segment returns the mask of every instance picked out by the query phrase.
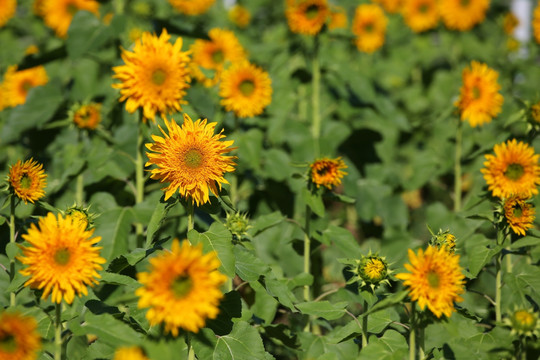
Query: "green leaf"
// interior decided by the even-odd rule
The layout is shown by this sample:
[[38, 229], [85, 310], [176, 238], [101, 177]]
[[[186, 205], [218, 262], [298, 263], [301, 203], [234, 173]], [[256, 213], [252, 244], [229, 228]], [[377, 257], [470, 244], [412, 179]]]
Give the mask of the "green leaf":
[[20, 250], [19, 247], [16, 243], [12, 242], [8, 242], [10, 243], [6, 244], [6, 254], [8, 257], [8, 259], [12, 260], [16, 257]]
[[275, 212], [257, 217], [253, 222], [252, 230], [253, 234], [257, 234], [266, 229], [277, 225], [282, 222], [286, 218], [279, 211], [275, 211]]
[[321, 217], [324, 217], [325, 209], [321, 194], [318, 192], [313, 193], [308, 188], [302, 188], [302, 199], [309, 207], [314, 213]]
[[123, 344], [131, 344], [138, 339], [140, 339], [142, 335], [123, 322], [106, 313], [102, 313], [98, 315], [88, 312], [87, 312], [83, 323], [78, 327], [70, 328], [76, 336], [91, 334], [93, 334], [99, 337], [101, 341], [116, 346]]
[[328, 320], [335, 320], [341, 318], [345, 313], [345, 308], [348, 304], [348, 302], [341, 302], [333, 304], [327, 301], [312, 301], [310, 302], [305, 302], [297, 304], [296, 303], [296, 307], [301, 313], [314, 316], [321, 317]]
[[224, 298], [220, 301], [219, 306], [219, 313], [217, 318], [206, 321], [206, 327], [212, 329], [216, 335], [222, 336], [230, 333], [233, 327], [233, 318], [240, 318], [242, 315], [242, 306], [240, 294], [236, 291], [233, 291], [226, 293]]
[[495, 243], [484, 236], [479, 234], [474, 234], [465, 244], [465, 246], [468, 257], [468, 263], [469, 271], [475, 278], [481, 270], [491, 259], [493, 255], [492, 249], [488, 248]]
[[511, 250], [512, 249], [517, 249], [528, 246], [535, 246], [540, 245], [540, 238], [532, 236], [526, 236], [524, 237], [519, 239], [510, 245]]
[[66, 41], [66, 45], [68, 56], [73, 59], [76, 59], [80, 57], [84, 54], [97, 49], [103, 45], [110, 37], [110, 32], [108, 27], [100, 21], [96, 15], [87, 11], [78, 11], [73, 17], [71, 24], [68, 30], [68, 36]]
[[368, 315], [373, 313], [384, 309], [395, 305], [401, 303], [403, 299], [407, 296], [408, 292], [407, 290], [403, 290], [403, 291], [396, 293], [395, 293], [376, 303], [375, 305], [368, 309], [368, 311], [364, 314], [362, 315]]
[[150, 247], [154, 239], [156, 233], [165, 219], [170, 209], [176, 202], [176, 196], [173, 201], [172, 198], [167, 201], [164, 200], [163, 196], [156, 205], [153, 213], [147, 228], [146, 243], [146, 248]]
[[169, 360], [188, 359], [188, 347], [185, 342], [185, 338], [180, 336], [176, 338], [160, 338], [158, 342], [153, 339], [147, 339], [143, 344], [144, 349], [146, 350], [147, 354], [150, 359]]
[[101, 277], [100, 282], [116, 285], [124, 285], [134, 287], [138, 287], [139, 283], [134, 279], [128, 276], [109, 272], [104, 272], [100, 273]]
[[327, 230], [323, 231], [323, 237], [326, 238], [329, 243], [333, 243], [340, 252], [345, 256], [351, 258], [361, 258], [362, 252], [358, 243], [354, 237], [349, 230], [334, 225], [330, 225]]
[[365, 359], [392, 360], [400, 360], [405, 359], [409, 351], [407, 342], [403, 335], [394, 330], [387, 330], [381, 338], [373, 336], [369, 338], [369, 343], [360, 353], [359, 360]]
[[204, 252], [207, 253], [211, 251], [216, 251], [217, 256], [221, 263], [220, 270], [221, 272], [230, 277], [235, 277], [235, 260], [232, 242], [232, 236], [225, 226], [217, 222], [212, 223], [212, 224], [207, 232], [200, 233], [193, 229], [188, 234], [188, 238], [192, 244], [196, 245], [197, 244], [202, 243]]
[[128, 248], [128, 244], [127, 239], [131, 229], [131, 224], [133, 219], [133, 215], [130, 207], [124, 207], [120, 208], [114, 208], [104, 212], [96, 220], [96, 230], [95, 235], [103, 237], [99, 244], [103, 247], [101, 254], [105, 259], [109, 260], [127, 252]]
[[265, 281], [265, 286], [268, 292], [272, 296], [277, 297], [280, 303], [285, 306], [294, 311], [296, 311], [294, 304], [298, 301], [287, 285], [287, 279], [268, 279], [268, 277]]
[[235, 265], [237, 274], [242, 280], [247, 281], [254, 281], [258, 280], [260, 276], [264, 276], [270, 273], [270, 267], [264, 263], [250, 251], [240, 245], [236, 245], [234, 248], [234, 255], [236, 259]]

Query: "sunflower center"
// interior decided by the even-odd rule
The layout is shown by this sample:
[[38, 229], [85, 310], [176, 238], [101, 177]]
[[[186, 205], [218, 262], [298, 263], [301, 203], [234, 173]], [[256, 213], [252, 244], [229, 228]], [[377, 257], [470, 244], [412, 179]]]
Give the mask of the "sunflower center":
[[430, 8], [428, 4], [421, 4], [419, 7], [419, 12], [424, 14], [428, 13], [428, 12]]
[[364, 31], [368, 33], [372, 33], [374, 30], [374, 24], [370, 22], [369, 22], [364, 25]]
[[474, 99], [476, 99], [480, 98], [480, 89], [476, 86], [475, 85], [472, 89], [472, 95]]
[[439, 276], [436, 272], [430, 271], [429, 271], [427, 275], [427, 279], [428, 283], [431, 288], [438, 288], [439, 286], [440, 280]]
[[305, 14], [308, 19], [313, 19], [318, 16], [319, 11], [319, 7], [316, 5], [310, 5], [306, 10]]
[[54, 258], [55, 262], [59, 265], [65, 265], [69, 262], [71, 254], [67, 248], [61, 248], [54, 254]]
[[239, 86], [240, 91], [241, 91], [244, 96], [248, 96], [252, 94], [255, 88], [255, 86], [252, 80], [244, 80]]
[[185, 275], [178, 275], [173, 281], [171, 285], [171, 290], [176, 298], [180, 299], [186, 297], [184, 296], [188, 295], [191, 290], [193, 285], [192, 280], [189, 276]]
[[78, 7], [73, 4], [68, 4], [66, 8], [66, 10], [69, 14], [73, 16], [79, 9]]
[[527, 311], [521, 310], [515, 313], [514, 316], [516, 320], [520, 325], [524, 326], [529, 327], [534, 324], [535, 320], [534, 316]]
[[465, 7], [469, 5], [470, 4], [470, 0], [461, 0], [461, 5]]
[[316, 169], [317, 175], [322, 176], [326, 175], [330, 170], [328, 167], [324, 166], [320, 168]]
[[222, 50], [218, 49], [212, 53], [212, 59], [214, 63], [222, 63], [224, 60], [224, 54]]
[[203, 159], [202, 155], [199, 151], [195, 149], [191, 149], [186, 153], [184, 157], [184, 161], [187, 166], [191, 168], [195, 168], [199, 167], [202, 163]]
[[522, 215], [523, 211], [520, 205], [518, 204], [516, 204], [513, 208], [513, 212], [512, 214], [514, 218], [520, 218]]
[[24, 92], [28, 92], [32, 87], [32, 83], [29, 81], [24, 81], [21, 86], [21, 87]]
[[28, 174], [24, 174], [21, 178], [20, 183], [21, 188], [25, 189], [29, 189], [31, 187], [32, 181]]
[[165, 82], [166, 78], [166, 72], [161, 69], [156, 69], [152, 74], [152, 82], [157, 85], [161, 85]]
[[8, 333], [0, 333], [0, 351], [6, 353], [14, 353], [17, 349], [17, 343], [15, 338], [12, 334]]
[[384, 269], [384, 265], [380, 260], [376, 259], [372, 259], [366, 264], [364, 272], [372, 279], [376, 279], [380, 278], [382, 273]]
[[504, 176], [511, 180], [516, 181], [520, 179], [523, 175], [524, 173], [524, 169], [522, 165], [514, 163], [511, 163], [506, 169], [504, 173]]

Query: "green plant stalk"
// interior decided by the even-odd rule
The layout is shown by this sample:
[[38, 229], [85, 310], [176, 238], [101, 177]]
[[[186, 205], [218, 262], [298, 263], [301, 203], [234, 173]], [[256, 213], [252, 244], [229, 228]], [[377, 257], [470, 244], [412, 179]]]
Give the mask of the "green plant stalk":
[[461, 207], [462, 189], [462, 171], [461, 167], [462, 147], [462, 137], [463, 129], [462, 122], [459, 118], [457, 128], [455, 142], [455, 156], [454, 173], [455, 177], [454, 186], [454, 211], [456, 212], [460, 211]]
[[[138, 204], [143, 202], [144, 198], [144, 171], [143, 154], [142, 156], [143, 148], [143, 134], [142, 130], [143, 122], [143, 114], [142, 110], [139, 111], [140, 117], [138, 124], [138, 130], [137, 145], [135, 166], [136, 186], [135, 203]], [[143, 224], [139, 223], [136, 223], [136, 233], [137, 243], [139, 247], [142, 247], [143, 236]]]
[[61, 311], [61, 304], [56, 303], [55, 306], [55, 339], [54, 344], [55, 342], [55, 347], [54, 360], [61, 360], [62, 358], [62, 334]]
[[[304, 271], [307, 275], [311, 273], [311, 248], [310, 231], [310, 227], [311, 209], [306, 205], [305, 222], [304, 245]], [[310, 285], [304, 285], [304, 289], [303, 293], [304, 297], [304, 301], [310, 301], [311, 297], [310, 292]]]
[[[366, 314], [362, 319], [362, 349], [366, 347], [368, 344], [368, 317]], [[364, 300], [363, 307], [363, 312], [366, 313], [368, 309], [368, 304], [366, 300]]]
[[82, 171], [77, 177], [76, 184], [76, 202], [78, 206], [83, 206], [84, 204], [84, 192], [83, 194], [84, 188], [84, 179]]
[[318, 55], [318, 38], [319, 37], [315, 36], [314, 41], [314, 53], [312, 63], [312, 112], [313, 110], [312, 118], [312, 135], [314, 143], [315, 152], [315, 157], [319, 157], [320, 147], [319, 143], [321, 128], [320, 105], [320, 65]]
[[415, 308], [416, 304], [413, 302], [412, 304], [411, 302], [410, 324], [409, 345], [409, 360], [416, 360], [416, 327]]
[[190, 203], [191, 198], [187, 200], [186, 210], [188, 218], [187, 230], [188, 232], [194, 229], [194, 205], [191, 201]]
[[[9, 224], [10, 238], [10, 243], [16, 244], [15, 243], [15, 207], [16, 209], [15, 200], [15, 196], [13, 193], [10, 198], [10, 220]], [[10, 259], [10, 270], [9, 274], [10, 278], [10, 282], [11, 284], [15, 276], [15, 258]], [[10, 306], [12, 307], [16, 306], [16, 294], [13, 290], [10, 294]]]
[[[502, 257], [503, 253], [501, 250], [496, 257], [496, 267], [495, 290], [495, 308], [496, 322], [501, 322], [502, 318], [501, 313], [501, 297], [502, 275]], [[503, 245], [505, 240], [504, 230], [497, 226], [497, 245]]]
[[510, 247], [506, 247], [507, 252], [506, 255], [506, 269], [507, 273], [512, 273], [513, 267], [513, 265], [511, 255], [511, 251]]
[[419, 359], [424, 359], [425, 357], [424, 349], [425, 349], [425, 330], [423, 327], [418, 329], [418, 337], [419, 355]]

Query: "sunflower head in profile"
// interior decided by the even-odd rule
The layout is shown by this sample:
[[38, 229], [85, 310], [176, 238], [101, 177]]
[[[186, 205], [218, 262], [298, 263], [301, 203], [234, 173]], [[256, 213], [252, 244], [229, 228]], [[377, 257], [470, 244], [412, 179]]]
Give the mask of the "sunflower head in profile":
[[247, 61], [243, 61], [232, 65], [222, 73], [219, 90], [219, 94], [222, 99], [220, 103], [228, 111], [233, 111], [236, 116], [243, 118], [260, 115], [271, 102], [272, 91], [271, 80], [267, 72]]
[[404, 0], [402, 12], [405, 22], [414, 32], [419, 33], [435, 28], [439, 21], [439, 8], [436, 0]]
[[459, 265], [459, 256], [448, 251], [444, 248], [439, 248], [428, 246], [426, 251], [419, 249], [416, 255], [410, 248], [408, 253], [410, 264], [403, 265], [410, 272], [399, 273], [395, 277], [404, 281], [404, 285], [408, 288], [410, 297], [412, 301], [416, 301], [422, 310], [427, 306], [430, 311], [438, 318], [444, 315], [449, 318], [454, 310], [454, 302], [459, 302], [463, 300], [459, 295], [464, 293], [464, 276]]
[[498, 73], [484, 64], [472, 60], [470, 67], [466, 67], [463, 71], [462, 76], [462, 86], [460, 90], [460, 96], [454, 105], [458, 107], [460, 114], [461, 121], [467, 120], [472, 127], [480, 126], [489, 122], [501, 112], [502, 105], [504, 100], [502, 95], [498, 92], [501, 88], [497, 81]]
[[375, 4], [361, 4], [356, 8], [351, 30], [356, 37], [355, 43], [359, 51], [367, 53], [371, 53], [377, 50], [384, 44], [388, 20], [381, 7]]
[[156, 113], [165, 114], [181, 111], [181, 104], [187, 103], [183, 99], [190, 82], [190, 78], [188, 64], [190, 60], [187, 52], [182, 52], [182, 38], [177, 38], [174, 44], [169, 43], [170, 36], [164, 28], [159, 37], [145, 31], [141, 38], [136, 42], [132, 51], [123, 50], [122, 55], [125, 65], [113, 67], [114, 78], [121, 82], [111, 85], [115, 88], [120, 89], [121, 96], [119, 101], [126, 101], [126, 111], [132, 113], [141, 108], [143, 112], [144, 120], [154, 120]]
[[530, 117], [534, 123], [539, 123], [540, 125], [540, 102], [538, 102], [530, 106]]
[[177, 190], [182, 197], [198, 206], [209, 202], [209, 193], [217, 195], [223, 183], [229, 184], [224, 177], [225, 173], [234, 171], [234, 164], [235, 156], [223, 156], [227, 153], [235, 149], [230, 147], [234, 141], [219, 141], [225, 137], [221, 132], [213, 134], [217, 123], [207, 123], [206, 119], [193, 122], [188, 115], [184, 113], [184, 123], [180, 126], [173, 120], [169, 121], [165, 120], [168, 134], [160, 127], [163, 137], [152, 135], [154, 142], [145, 145], [151, 151], [146, 153], [149, 159], [145, 166], [157, 165], [151, 171], [151, 178], [170, 184], [164, 189], [165, 195], [165, 200], [169, 199]]
[[314, 36], [320, 32], [327, 20], [330, 14], [330, 10], [326, 0], [286, 0], [286, 7], [285, 14], [288, 22], [289, 28], [292, 32], [301, 34]]
[[20, 159], [15, 165], [10, 167], [8, 177], [8, 181], [10, 192], [26, 203], [30, 202], [33, 203], [45, 196], [44, 189], [46, 185], [47, 174], [44, 173], [43, 165], [39, 163], [31, 158], [23, 163]]
[[49, 27], [53, 29], [58, 37], [63, 38], [67, 37], [67, 32], [74, 16], [79, 10], [89, 11], [97, 16], [99, 15], [99, 2], [94, 0], [41, 0], [37, 7], [38, 14], [43, 17], [45, 24]]
[[529, 202], [530, 198], [525, 198], [517, 195], [513, 195], [503, 200], [504, 219], [505, 217], [506, 222], [515, 234], [525, 236], [527, 230], [533, 227], [533, 222], [535, 218], [535, 206]]
[[180, 328], [196, 333], [205, 325], [207, 319], [215, 319], [219, 312], [218, 305], [223, 296], [220, 287], [226, 280], [226, 276], [220, 273], [217, 269], [220, 263], [215, 252], [203, 254], [201, 245], [191, 246], [187, 240], [181, 243], [175, 238], [170, 251], [165, 251], [150, 260], [151, 267], [149, 272], [142, 272], [137, 275], [139, 281], [143, 286], [134, 292], [139, 297], [138, 308], [149, 308], [146, 316], [151, 325], [164, 324], [165, 333], [170, 333], [176, 337]]
[[234, 33], [229, 30], [214, 28], [209, 31], [209, 40], [197, 39], [190, 48], [192, 55], [192, 60], [190, 67], [193, 77], [207, 87], [214, 86], [219, 81], [219, 77], [223, 70], [231, 64], [241, 61], [243, 61], [247, 58], [247, 54]]
[[16, 0], [0, 0], [0, 27], [2, 27], [14, 16], [16, 8], [17, 5]]
[[251, 14], [247, 8], [239, 4], [235, 4], [228, 12], [228, 17], [230, 21], [238, 27], [243, 29], [248, 26], [251, 20]]
[[24, 285], [43, 290], [42, 299], [46, 299], [52, 293], [52, 302], [59, 304], [63, 300], [70, 305], [73, 301], [75, 295], [88, 294], [87, 287], [98, 283], [100, 275], [96, 272], [103, 269], [101, 265], [107, 261], [98, 254], [101, 248], [94, 245], [100, 241], [101, 237], [92, 237], [94, 230], [88, 230], [68, 215], [64, 217], [59, 214], [57, 218], [53, 213], [48, 213], [46, 217], [40, 218], [38, 225], [32, 224], [27, 234], [21, 236], [31, 246], [21, 246], [23, 255], [16, 258], [26, 266], [20, 273], [31, 278]]
[[494, 146], [494, 151], [495, 155], [489, 154], [485, 155], [487, 161], [484, 162], [485, 168], [481, 169], [489, 189], [494, 197], [505, 198], [515, 195], [525, 198], [538, 194], [537, 185], [540, 184], [540, 167], [538, 163], [540, 155], [534, 153], [534, 149], [526, 143], [516, 141], [516, 138]]
[[0, 94], [2, 98], [1, 103], [0, 110], [7, 107], [14, 107], [25, 103], [28, 93], [32, 88], [46, 84], [49, 80], [44, 67], [42, 65], [24, 70], [17, 71], [17, 66], [10, 66], [5, 73], [3, 82], [0, 86]]
[[41, 339], [37, 329], [37, 322], [33, 317], [21, 315], [18, 312], [4, 311], [0, 313], [0, 359], [27, 360], [33, 360], [37, 358], [37, 352], [41, 347]]
[[389, 13], [395, 13], [399, 12], [402, 8], [404, 0], [371, 0], [371, 2], [378, 4], [383, 7], [384, 10]]
[[87, 104], [76, 104], [72, 109], [69, 116], [77, 127], [81, 129], [95, 130], [101, 122], [101, 108], [102, 104], [98, 103], [89, 103]]
[[169, 0], [169, 2], [172, 6], [174, 8], [181, 13], [188, 15], [199, 15], [205, 13], [215, 2], [215, 0]]
[[442, 20], [446, 27], [451, 30], [466, 31], [471, 29], [476, 25], [482, 22], [485, 18], [486, 13], [489, 6], [490, 0], [439, 0], [439, 6]]
[[311, 163], [310, 166], [309, 175], [310, 183], [316, 185], [317, 189], [323, 186], [330, 190], [340, 185], [341, 184], [341, 180], [347, 173], [341, 170], [348, 168], [340, 156], [336, 159], [324, 158], [318, 159]]
[[145, 354], [142, 348], [135, 346], [124, 346], [116, 349], [114, 356], [112, 360], [150, 360]]

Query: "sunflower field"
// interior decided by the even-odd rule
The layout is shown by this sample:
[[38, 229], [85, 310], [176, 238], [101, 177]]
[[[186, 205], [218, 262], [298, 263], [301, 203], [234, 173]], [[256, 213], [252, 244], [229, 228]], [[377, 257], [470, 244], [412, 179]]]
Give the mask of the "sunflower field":
[[185, 360], [341, 360], [502, 359], [535, 360], [540, 358], [540, 229], [535, 210], [540, 200], [540, 0], [83, 0], [0, 0], [0, 360]]

